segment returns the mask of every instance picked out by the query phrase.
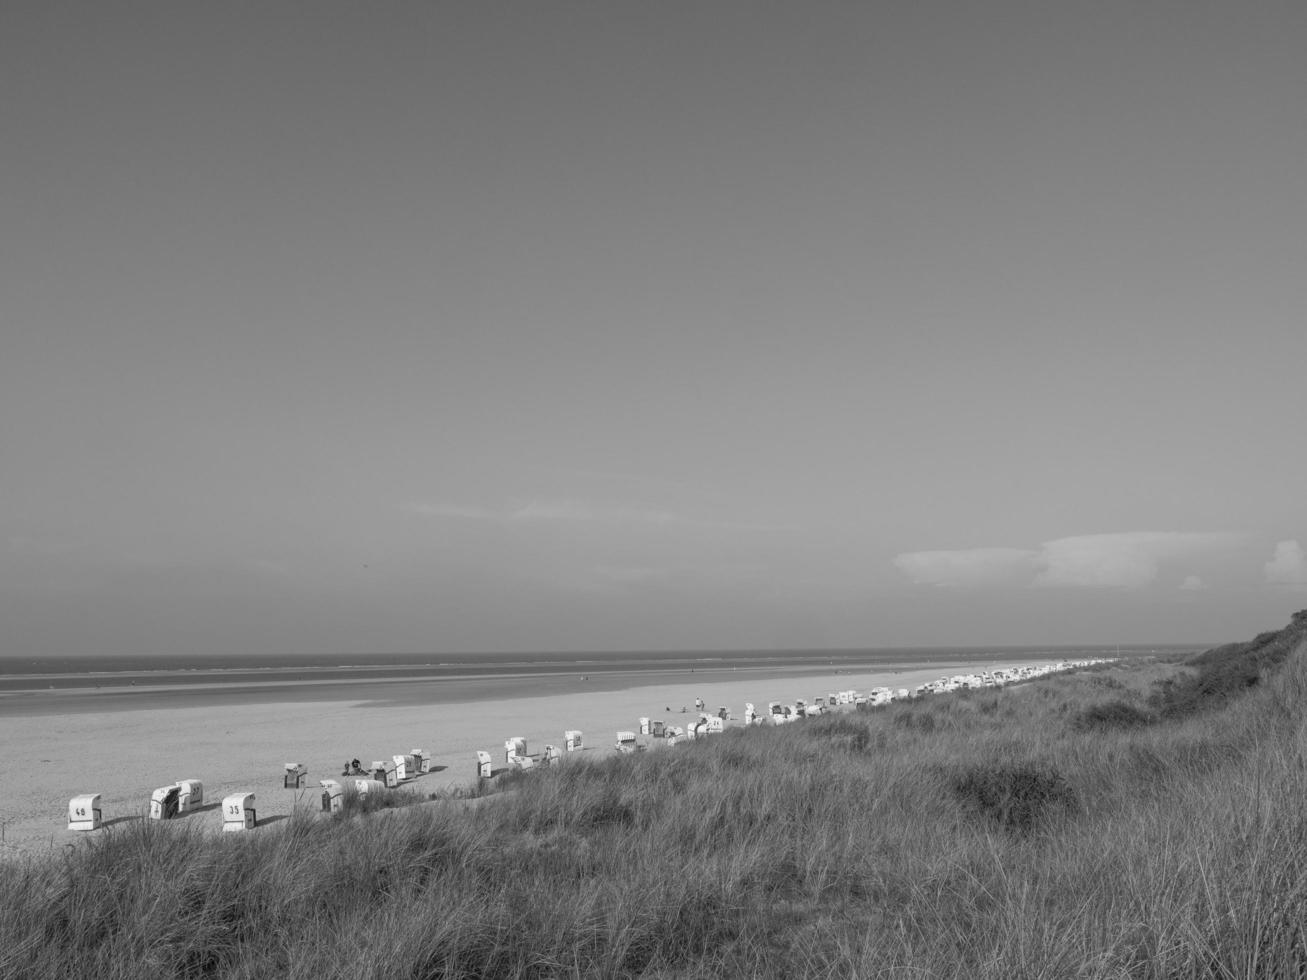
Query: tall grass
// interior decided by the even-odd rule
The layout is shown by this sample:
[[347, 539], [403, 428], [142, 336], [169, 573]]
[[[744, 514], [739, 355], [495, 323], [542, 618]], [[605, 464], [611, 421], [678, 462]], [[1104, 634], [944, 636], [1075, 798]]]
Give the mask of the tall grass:
[[1149, 711], [1127, 667], [1055, 678], [1003, 692], [978, 692], [724, 735], [642, 755], [563, 765], [520, 778], [513, 793], [478, 801], [442, 800], [389, 813], [318, 819], [300, 814], [276, 828], [220, 837], [142, 822], [99, 833], [67, 856], [11, 866], [0, 880], [0, 977], [710, 977], [1299, 977], [1307, 967], [1307, 726], [1307, 653], [1300, 647], [1271, 678], [1216, 711], [1141, 725], [1084, 725], [1085, 712], [1106, 699]]

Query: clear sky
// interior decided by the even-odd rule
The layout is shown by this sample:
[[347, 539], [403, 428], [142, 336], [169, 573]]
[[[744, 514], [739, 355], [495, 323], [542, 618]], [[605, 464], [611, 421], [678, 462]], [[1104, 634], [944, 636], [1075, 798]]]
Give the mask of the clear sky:
[[81, 3], [12, 0], [0, 13], [0, 651], [12, 654], [569, 650], [1217, 641], [1278, 627], [1307, 602], [1307, 319], [1307, 3], [761, 2]]

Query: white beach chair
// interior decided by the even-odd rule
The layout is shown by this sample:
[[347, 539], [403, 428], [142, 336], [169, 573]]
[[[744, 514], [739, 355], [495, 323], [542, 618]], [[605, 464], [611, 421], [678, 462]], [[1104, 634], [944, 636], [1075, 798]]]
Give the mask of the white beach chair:
[[527, 743], [525, 737], [510, 737], [504, 742], [505, 752], [505, 761], [511, 763], [514, 756], [527, 756]]
[[487, 779], [492, 777], [493, 774], [491, 754], [485, 751], [478, 751], [476, 753], [478, 762], [477, 773], [479, 779]]
[[174, 783], [156, 789], [152, 792], [149, 815], [150, 819], [161, 820], [173, 819], [178, 813], [180, 790], [180, 786]]
[[300, 789], [304, 784], [307, 777], [307, 770], [300, 762], [289, 762], [284, 764], [283, 787], [289, 789]]
[[424, 749], [420, 748], [410, 750], [414, 760], [414, 770], [415, 774], [426, 774], [430, 772], [431, 760]]
[[636, 733], [629, 731], [620, 731], [616, 733], [616, 750], [623, 753], [631, 753], [635, 752], [637, 743]]
[[257, 821], [254, 805], [255, 793], [237, 793], [225, 797], [222, 804], [223, 824], [223, 832], [242, 831], [251, 830], [255, 828]]
[[323, 812], [332, 812], [342, 809], [344, 797], [344, 788], [338, 780], [332, 779], [320, 780], [320, 785], [323, 791], [321, 795], [321, 808]]
[[403, 782], [410, 777], [408, 766], [408, 757], [401, 754], [397, 754], [392, 757], [395, 776], [397, 782]]
[[650, 727], [650, 719], [647, 717], [640, 717], [638, 720], [638, 724], [639, 734], [647, 736], [651, 734]]
[[70, 800], [68, 810], [68, 830], [75, 831], [89, 831], [98, 829], [102, 826], [101, 793], [75, 796]]
[[570, 730], [565, 732], [565, 742], [564, 747], [567, 752], [578, 751], [582, 749], [583, 741], [583, 732], [576, 730]]
[[366, 795], [372, 792], [380, 792], [388, 788], [386, 784], [380, 780], [369, 778], [359, 778], [354, 780], [355, 789], [357, 794], [362, 795]]
[[187, 813], [195, 811], [202, 806], [204, 801], [203, 784], [201, 780], [195, 779], [187, 779], [178, 781], [179, 792], [178, 803], [178, 813]]
[[397, 788], [399, 783], [397, 771], [393, 762], [389, 763], [382, 760], [374, 760], [371, 764], [370, 777], [379, 782], [386, 788]]

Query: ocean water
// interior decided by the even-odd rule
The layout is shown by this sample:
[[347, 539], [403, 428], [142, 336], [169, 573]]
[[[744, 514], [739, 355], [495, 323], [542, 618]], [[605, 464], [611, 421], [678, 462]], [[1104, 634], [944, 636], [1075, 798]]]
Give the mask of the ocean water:
[[43, 657], [0, 657], [0, 717], [198, 705], [342, 700], [370, 704], [434, 704], [616, 689], [656, 684], [726, 680], [738, 675], [754, 679], [896, 671], [935, 665], [950, 673], [972, 664], [1176, 653], [1199, 649], [1194, 647], [1074, 647], [877, 648], [832, 650], [767, 650], [576, 653], [321, 655], [194, 657], [169, 656]]

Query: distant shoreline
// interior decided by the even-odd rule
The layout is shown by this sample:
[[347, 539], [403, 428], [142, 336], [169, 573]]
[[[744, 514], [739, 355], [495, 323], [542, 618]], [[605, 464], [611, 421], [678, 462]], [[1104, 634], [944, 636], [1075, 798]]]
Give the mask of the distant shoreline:
[[[511, 662], [292, 667], [198, 668], [172, 666], [166, 669], [0, 675], [0, 717], [25, 717], [157, 709], [278, 703], [347, 702], [369, 707], [438, 705], [472, 701], [498, 701], [534, 696], [609, 692], [664, 684], [713, 683], [748, 677], [754, 681], [929, 668], [946, 672], [997, 659], [1017, 661], [1058, 659], [1068, 651], [978, 648], [905, 650], [805, 652], [791, 656], [766, 652], [737, 652], [732, 656], [693, 658], [684, 654], [596, 658], [590, 662], [555, 659], [532, 664], [517, 657]], [[1103, 656], [1117, 648], [1075, 648], [1076, 653]], [[1144, 650], [1121, 648], [1124, 657]], [[1197, 648], [1176, 646], [1177, 651]]]
[[[281, 703], [348, 702], [367, 708], [450, 704], [471, 701], [503, 701], [557, 694], [596, 694], [669, 684], [710, 684], [743, 679], [762, 681], [861, 673], [857, 670], [811, 664], [786, 666], [608, 670], [583, 673], [576, 670], [467, 675], [455, 677], [366, 677], [355, 680], [298, 678], [291, 680], [156, 683], [98, 688], [85, 686], [0, 692], [0, 717], [22, 717], [178, 708]], [[956, 659], [879, 664], [874, 668], [886, 674], [928, 668], [946, 672], [967, 667], [976, 661]]]

